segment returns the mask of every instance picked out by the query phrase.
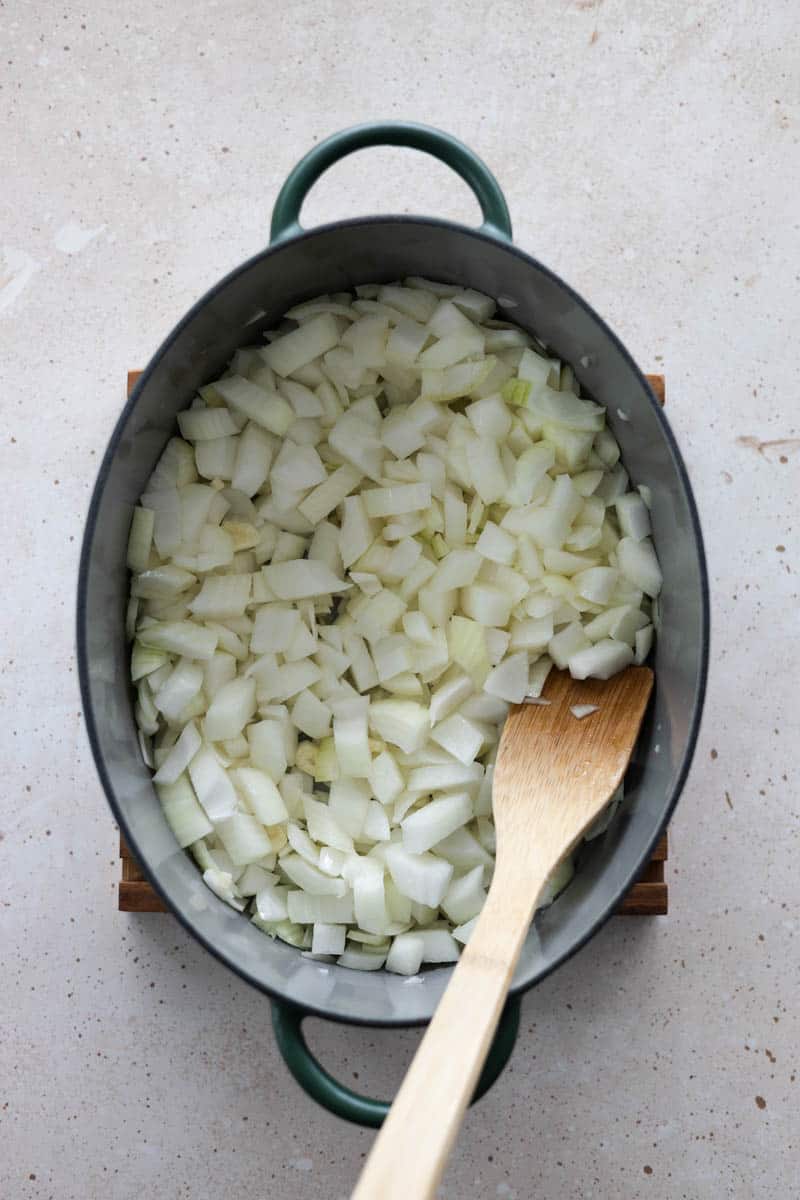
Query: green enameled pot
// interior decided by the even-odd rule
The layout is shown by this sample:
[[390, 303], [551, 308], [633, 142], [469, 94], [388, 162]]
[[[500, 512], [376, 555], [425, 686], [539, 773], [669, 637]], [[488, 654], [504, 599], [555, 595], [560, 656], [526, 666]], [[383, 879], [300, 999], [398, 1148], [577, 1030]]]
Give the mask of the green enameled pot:
[[[130, 515], [167, 440], [175, 431], [175, 414], [189, 403], [199, 386], [220, 375], [235, 348], [252, 343], [293, 305], [322, 294], [415, 274], [467, 286], [496, 297], [508, 318], [533, 332], [574, 368], [584, 391], [605, 406], [631, 478], [651, 487], [654, 536], [665, 578], [655, 655], [656, 693], [628, 778], [625, 804], [607, 832], [583, 848], [576, 878], [552, 906], [540, 914], [529, 934], [479, 1092], [490, 1086], [510, 1056], [516, 1034], [521, 995], [574, 953], [601, 927], [639, 874], [676, 804], [695, 746], [705, 686], [709, 627], [707, 581], [698, 516], [684, 465], [669, 426], [640, 370], [615, 334], [581, 297], [542, 264], [513, 245], [507, 206], [494, 176], [469, 149], [441, 131], [413, 124], [383, 123], [346, 130], [315, 147], [293, 170], [274, 204], [270, 246], [232, 271], [195, 304], [153, 356], [121, 414], [104, 457], [91, 502], [82, 550], [78, 599], [78, 645], [80, 678], [89, 738], [107, 798], [125, 838], [155, 889], [191, 934], [236, 973], [270, 997], [277, 1041], [291, 1071], [313, 1098], [347, 1120], [377, 1126], [388, 1105], [355, 1094], [327, 1074], [307, 1049], [300, 1023], [310, 1014], [353, 1025], [411, 1026], [428, 1022], [450, 977], [451, 967], [431, 968], [413, 981], [384, 972], [362, 973], [305, 959], [298, 950], [266, 936], [207, 890], [193, 861], [178, 847], [164, 819], [137, 743], [124, 623], [129, 581], [125, 560]], [[432, 218], [389, 216], [340, 221], [307, 232], [298, 221], [304, 196], [323, 170], [351, 152], [374, 145], [411, 146], [445, 162], [466, 181], [479, 201], [485, 223], [476, 229]]]

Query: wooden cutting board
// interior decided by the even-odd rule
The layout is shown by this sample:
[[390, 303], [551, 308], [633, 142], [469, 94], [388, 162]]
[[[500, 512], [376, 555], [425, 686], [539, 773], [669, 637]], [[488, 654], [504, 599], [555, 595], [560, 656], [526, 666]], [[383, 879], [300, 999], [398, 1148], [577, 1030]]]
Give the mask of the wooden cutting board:
[[[668, 838], [666, 832], [659, 841], [647, 865], [618, 908], [618, 915], [639, 915], [643, 916], [668, 915], [668, 888], [664, 875], [664, 865], [668, 857]], [[118, 910], [126, 912], [150, 913], [167, 911], [166, 907], [141, 870], [122, 837], [120, 838], [121, 877], [118, 888]], [[665, 380], [663, 375], [648, 375], [647, 379], [661, 405], [665, 403]], [[141, 371], [128, 371], [127, 388], [129, 395], [141, 373]]]

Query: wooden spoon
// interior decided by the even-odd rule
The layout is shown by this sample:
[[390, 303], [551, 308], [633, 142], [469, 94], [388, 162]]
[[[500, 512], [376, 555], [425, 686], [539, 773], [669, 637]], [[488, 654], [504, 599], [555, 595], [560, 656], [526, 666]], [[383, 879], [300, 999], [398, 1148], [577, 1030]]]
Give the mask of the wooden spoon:
[[[493, 780], [493, 808], [497, 837], [495, 874], [482, 913], [367, 1160], [352, 1200], [428, 1200], [433, 1197], [492, 1041], [526, 934], [548, 876], [598, 815], [620, 783], [634, 747], [653, 684], [653, 673], [645, 667], [632, 667], [606, 681], [574, 681], [565, 672], [553, 673], [544, 692], [548, 705], [525, 704], [512, 707], [502, 733]], [[598, 709], [580, 720], [569, 710], [576, 705], [595, 705]]]

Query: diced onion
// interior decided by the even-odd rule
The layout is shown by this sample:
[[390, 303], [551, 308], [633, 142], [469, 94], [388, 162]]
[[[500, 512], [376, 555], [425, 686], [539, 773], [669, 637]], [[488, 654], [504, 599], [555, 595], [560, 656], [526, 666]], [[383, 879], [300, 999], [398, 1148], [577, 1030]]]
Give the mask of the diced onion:
[[[210, 890], [265, 932], [315, 958], [353, 969], [413, 976], [426, 964], [453, 963], [476, 927], [496, 854], [490, 793], [501, 726], [512, 703], [538, 703], [551, 667], [602, 679], [651, 654], [662, 578], [652, 539], [652, 495], [645, 483], [633, 488], [600, 404], [581, 396], [575, 373], [527, 333], [495, 317], [495, 301], [481, 292], [413, 277], [400, 283], [372, 284], [296, 304], [262, 345], [239, 348], [221, 378], [206, 385], [176, 420], [181, 435], [170, 439], [132, 516], [126, 556], [132, 579], [126, 621], [140, 740], [163, 811], [179, 845], [190, 849]], [[550, 877], [539, 903], [549, 904], [572, 877], [570, 857]], [[596, 837], [613, 815], [613, 803], [589, 831]], [[590, 718], [597, 705], [575, 705], [575, 719]]]
[[586, 704], [588, 705], [574, 705], [570, 707], [570, 711], [576, 719], [580, 720], [590, 715], [594, 712], [598, 711], [598, 706]]

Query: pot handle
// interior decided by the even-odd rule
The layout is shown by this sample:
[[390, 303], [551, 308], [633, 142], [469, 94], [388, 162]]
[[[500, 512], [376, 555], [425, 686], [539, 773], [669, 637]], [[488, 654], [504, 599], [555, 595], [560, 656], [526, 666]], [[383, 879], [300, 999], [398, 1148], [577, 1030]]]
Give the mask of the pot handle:
[[[310, 1097], [333, 1114], [352, 1123], [379, 1129], [389, 1111], [391, 1102], [370, 1099], [347, 1088], [325, 1070], [309, 1049], [301, 1028], [303, 1020], [310, 1015], [306, 1010], [277, 999], [272, 999], [273, 1027], [279, 1050], [291, 1074]], [[518, 1033], [520, 1014], [520, 997], [512, 997], [507, 1002], [472, 1101], [477, 1101], [491, 1088], [505, 1067], [511, 1055]]]
[[511, 241], [512, 229], [506, 201], [497, 181], [484, 162], [463, 143], [441, 130], [420, 124], [405, 122], [377, 122], [352, 127], [328, 137], [304, 156], [289, 174], [276, 200], [272, 215], [270, 237], [271, 245], [305, 232], [298, 219], [305, 197], [320, 175], [340, 159], [358, 150], [377, 145], [389, 145], [413, 148], [430, 154], [454, 170], [469, 186], [479, 203], [484, 219], [480, 232]]

